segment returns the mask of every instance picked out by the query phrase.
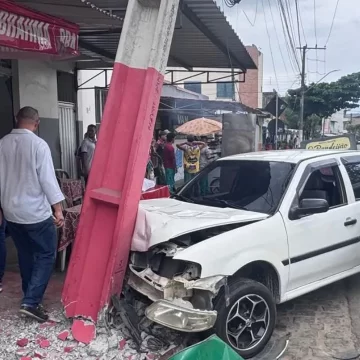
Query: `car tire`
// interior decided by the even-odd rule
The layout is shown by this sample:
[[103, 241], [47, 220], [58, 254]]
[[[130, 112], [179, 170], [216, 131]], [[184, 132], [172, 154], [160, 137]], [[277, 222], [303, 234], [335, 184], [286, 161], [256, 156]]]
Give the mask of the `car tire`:
[[[246, 359], [254, 356], [260, 353], [264, 348], [270, 339], [276, 324], [276, 304], [273, 296], [267, 287], [260, 283], [252, 280], [241, 278], [236, 278], [229, 281], [228, 286], [228, 290], [222, 289], [215, 300], [214, 307], [218, 314], [215, 326], [215, 333], [224, 341], [228, 344], [241, 356]], [[250, 343], [255, 338], [257, 342]], [[229, 306], [226, 306], [227, 298]], [[253, 312], [250, 319], [251, 311]]]

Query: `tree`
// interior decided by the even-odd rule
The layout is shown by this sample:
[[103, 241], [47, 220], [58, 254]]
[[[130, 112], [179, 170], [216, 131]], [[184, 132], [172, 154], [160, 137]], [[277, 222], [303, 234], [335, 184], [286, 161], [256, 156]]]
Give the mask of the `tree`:
[[[308, 136], [314, 136], [315, 129], [318, 125], [319, 120], [321, 125], [321, 120], [328, 118], [339, 110], [357, 108], [360, 97], [360, 72], [345, 76], [334, 82], [328, 83], [323, 82], [318, 84], [313, 83], [306, 87], [305, 93], [304, 110], [304, 131], [308, 133]], [[286, 101], [289, 107], [285, 114], [289, 127], [298, 128], [300, 107], [301, 89], [289, 89], [287, 93]]]
[[349, 124], [347, 127], [347, 131], [350, 133], [355, 134], [357, 138], [360, 137], [360, 125], [355, 125]]

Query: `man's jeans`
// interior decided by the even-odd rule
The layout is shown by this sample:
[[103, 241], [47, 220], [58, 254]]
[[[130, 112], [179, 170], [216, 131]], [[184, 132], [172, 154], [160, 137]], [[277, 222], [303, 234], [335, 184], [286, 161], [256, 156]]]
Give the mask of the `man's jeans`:
[[1, 284], [4, 275], [6, 263], [6, 251], [5, 234], [6, 222], [4, 218], [2, 216], [2, 224], [0, 224], [0, 282]]
[[22, 305], [26, 305], [32, 307], [36, 307], [41, 303], [55, 264], [57, 245], [56, 231], [52, 217], [40, 223], [32, 224], [17, 224], [9, 222], [7, 224], [9, 232], [13, 239], [18, 252], [19, 263], [22, 280], [22, 288], [24, 295]]

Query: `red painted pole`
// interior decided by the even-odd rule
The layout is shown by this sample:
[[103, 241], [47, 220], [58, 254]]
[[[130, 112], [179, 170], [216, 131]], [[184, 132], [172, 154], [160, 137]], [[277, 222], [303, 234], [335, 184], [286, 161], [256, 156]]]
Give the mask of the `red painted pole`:
[[[120, 293], [128, 260], [129, 253], [147, 160], [155, 122], [179, 4], [179, 0], [130, 0], [128, 6], [113, 71], [112, 79], [86, 193], [74, 247], [62, 295], [62, 300], [68, 317], [89, 319], [96, 322], [101, 311], [107, 307], [111, 295]], [[90, 340], [78, 335], [77, 341], [87, 342]], [[73, 328], [77, 325], [75, 320]]]

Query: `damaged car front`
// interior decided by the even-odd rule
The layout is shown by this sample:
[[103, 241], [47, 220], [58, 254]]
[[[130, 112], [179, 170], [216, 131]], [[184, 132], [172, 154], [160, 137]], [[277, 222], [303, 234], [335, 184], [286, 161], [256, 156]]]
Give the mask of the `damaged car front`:
[[[147, 318], [166, 327], [183, 332], [200, 332], [215, 328], [218, 335], [245, 358], [259, 352], [266, 344], [273, 330], [276, 316], [275, 300], [270, 292], [259, 282], [235, 277], [236, 272], [249, 261], [263, 260], [255, 256], [262, 251], [257, 242], [263, 243], [264, 237], [255, 235], [266, 233], [274, 229], [283, 230], [281, 215], [274, 216], [293, 169], [292, 164], [256, 161], [229, 161], [219, 160], [202, 172], [170, 199], [158, 199], [142, 201], [139, 207], [132, 244], [127, 281], [127, 285], [153, 302], [146, 309]], [[286, 235], [281, 234], [284, 242], [278, 241], [268, 253], [277, 257], [287, 250]], [[240, 332], [245, 335], [234, 336], [234, 332]], [[249, 243], [250, 238], [256, 239]]]
[[189, 332], [199, 332], [214, 328], [217, 316], [217, 312], [213, 310], [213, 300], [226, 282], [226, 276], [216, 276], [204, 279], [201, 278], [201, 265], [176, 259], [176, 254], [182, 251], [191, 242], [190, 235], [181, 237], [170, 242], [158, 245], [146, 253], [132, 252], [129, 268], [130, 269], [128, 285], [154, 302], [147, 308], [146, 315], [150, 320], [175, 330]]

